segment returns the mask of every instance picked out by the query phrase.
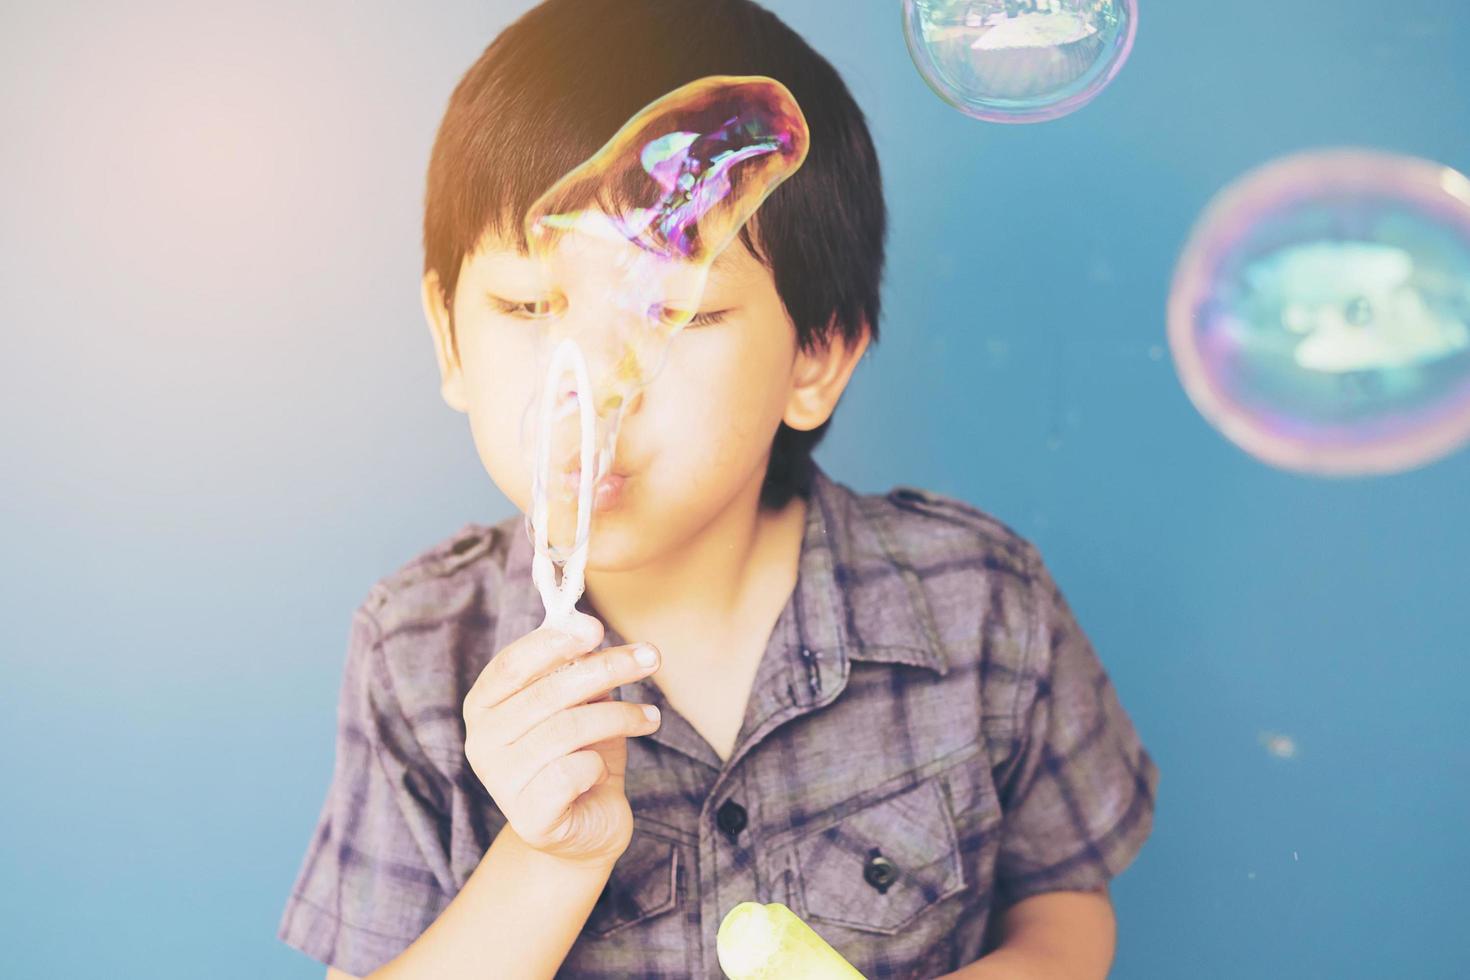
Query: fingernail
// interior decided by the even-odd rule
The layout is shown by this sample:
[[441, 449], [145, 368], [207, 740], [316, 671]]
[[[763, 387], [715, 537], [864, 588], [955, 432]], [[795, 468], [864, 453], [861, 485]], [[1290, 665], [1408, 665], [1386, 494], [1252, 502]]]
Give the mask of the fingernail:
[[654, 666], [657, 662], [657, 654], [653, 648], [646, 644], [640, 644], [635, 648], [634, 655], [635, 659], [638, 664], [644, 667], [649, 667]]
[[658, 721], [659, 717], [659, 710], [656, 706], [649, 704], [643, 705], [643, 712], [649, 721]]

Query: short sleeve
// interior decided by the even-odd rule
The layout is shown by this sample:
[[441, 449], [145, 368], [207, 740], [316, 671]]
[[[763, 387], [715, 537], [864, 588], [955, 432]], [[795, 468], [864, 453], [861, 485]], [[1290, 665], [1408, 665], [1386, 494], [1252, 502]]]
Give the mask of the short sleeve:
[[1045, 891], [1096, 889], [1123, 871], [1138, 854], [1151, 830], [1159, 772], [1138, 735], [1098, 657], [1046, 567], [1033, 550], [1031, 653], [1026, 662], [1035, 684], [1023, 683], [1020, 690], [1035, 692], [1018, 706], [1014, 751], [998, 770], [997, 783], [1003, 814], [1001, 841], [996, 867], [996, 899], [1003, 906]]
[[280, 920], [277, 938], [324, 963], [361, 978], [393, 959], [413, 942], [450, 902], [448, 860], [443, 841], [447, 839], [446, 788], [419, 748], [393, 694], [384, 663], [380, 631], [370, 613], [361, 608], [353, 616], [338, 708], [334, 771], [311, 841]]

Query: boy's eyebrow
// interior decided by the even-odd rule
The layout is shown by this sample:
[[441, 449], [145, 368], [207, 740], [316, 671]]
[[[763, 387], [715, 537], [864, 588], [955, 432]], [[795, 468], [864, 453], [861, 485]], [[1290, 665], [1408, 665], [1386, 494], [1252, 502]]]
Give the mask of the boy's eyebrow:
[[532, 262], [531, 256], [508, 249], [486, 251], [485, 258], [487, 263], [493, 265], [502, 265], [508, 268], [514, 268], [518, 266], [523, 266]]
[[[525, 267], [535, 261], [532, 256], [509, 249], [487, 251], [485, 260], [492, 266], [504, 266], [509, 270]], [[739, 257], [735, 253], [736, 243], [732, 243], [721, 252], [710, 266], [710, 273], [733, 272]]]

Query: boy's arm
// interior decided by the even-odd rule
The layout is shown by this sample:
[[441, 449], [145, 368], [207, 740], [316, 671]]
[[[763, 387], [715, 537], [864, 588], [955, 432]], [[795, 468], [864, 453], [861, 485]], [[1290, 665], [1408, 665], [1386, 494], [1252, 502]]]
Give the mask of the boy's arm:
[[1001, 923], [1002, 944], [990, 954], [938, 980], [1105, 980], [1112, 963], [1116, 938], [1116, 922], [1106, 885], [1093, 890], [1045, 892], [1024, 899], [1004, 910]]
[[1005, 818], [995, 872], [996, 913], [985, 946], [994, 952], [947, 976], [961, 980], [1030, 980], [1034, 978], [1106, 978], [1115, 951], [1116, 924], [1106, 882], [1129, 866], [1151, 830], [1160, 771], [1143, 745], [1097, 655], [1043, 561], [1033, 547], [1030, 574], [1033, 590], [1030, 655], [1015, 673], [1036, 678], [1034, 696], [1024, 700], [1015, 725], [1017, 748], [995, 774]]
[[612, 871], [613, 863], [575, 864], [528, 847], [508, 824], [497, 836], [459, 893], [417, 940], [393, 960], [370, 974], [366, 980], [450, 980], [500, 976], [523, 978], [553, 978], [580, 933]]

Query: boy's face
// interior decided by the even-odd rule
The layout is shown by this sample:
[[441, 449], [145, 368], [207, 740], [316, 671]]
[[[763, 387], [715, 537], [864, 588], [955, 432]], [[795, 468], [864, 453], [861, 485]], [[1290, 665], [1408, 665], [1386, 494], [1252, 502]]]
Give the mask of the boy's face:
[[[621, 486], [592, 515], [588, 569], [619, 571], [640, 567], [692, 540], [739, 499], [755, 500], [779, 422], [807, 431], [827, 420], [868, 341], [846, 346], [838, 336], [825, 348], [802, 353], [770, 273], [736, 238], [712, 265], [696, 319], [672, 337], [662, 369], [626, 406], [611, 472], [622, 477]], [[532, 449], [522, 437], [522, 418], [542, 379], [537, 336], [546, 314], [587, 317], [587, 309], [575, 310], [578, 293], [573, 282], [549, 296], [536, 260], [489, 236], [479, 249], [463, 259], [454, 299], [454, 331], [459, 357], [454, 357], [447, 314], [434, 273], [424, 277], [423, 299], [440, 366], [443, 397], [450, 406], [467, 414], [481, 461], [497, 486], [525, 514], [532, 505]]]

